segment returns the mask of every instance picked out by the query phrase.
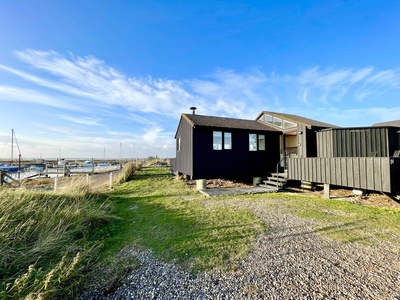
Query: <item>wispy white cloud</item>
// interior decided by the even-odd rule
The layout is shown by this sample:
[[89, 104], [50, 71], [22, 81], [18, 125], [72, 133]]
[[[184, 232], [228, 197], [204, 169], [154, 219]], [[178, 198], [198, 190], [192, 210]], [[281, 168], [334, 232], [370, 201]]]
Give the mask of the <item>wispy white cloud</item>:
[[236, 73], [232, 70], [227, 70], [217, 69], [215, 73], [209, 76], [205, 79], [194, 79], [187, 82], [193, 93], [205, 99], [204, 103], [201, 109], [213, 113], [228, 115], [241, 118], [249, 118], [261, 105], [265, 105], [266, 100], [265, 94], [270, 84], [267, 76], [257, 69], [254, 69], [247, 73], [241, 74]]
[[66, 115], [59, 115], [58, 118], [69, 121], [71, 121], [71, 122], [83, 125], [96, 126], [104, 126], [104, 124], [101, 124], [102, 119], [99, 118], [94, 116], [90, 117], [85, 116], [77, 117], [70, 116]]
[[92, 105], [97, 105], [102, 104], [125, 107], [128, 109], [145, 112], [150, 112], [162, 114], [172, 117], [177, 108], [183, 108], [183, 102], [191, 102], [193, 96], [185, 90], [181, 82], [172, 80], [162, 79], [153, 79], [152, 77], [136, 78], [130, 78], [108, 66], [103, 62], [91, 56], [83, 57], [77, 57], [71, 54], [69, 59], [68, 59], [53, 51], [46, 51], [26, 50], [17, 52], [17, 57], [23, 61], [33, 66], [38, 69], [45, 71], [54, 77], [48, 78], [41, 78], [10, 68], [3, 66], [2, 69], [12, 73], [34, 83], [44, 87], [56, 90], [63, 93], [80, 97], [90, 100]]
[[0, 85], [0, 101], [8, 101], [19, 102], [30, 103], [48, 106], [74, 111], [83, 111], [82, 107], [74, 104], [69, 101], [64, 97], [54, 96], [32, 89], [27, 89], [23, 88]]
[[367, 81], [373, 73], [373, 68], [370, 67], [357, 70], [351, 69], [342, 69], [336, 70], [332, 69], [322, 70], [318, 67], [314, 67], [314, 68], [303, 70], [299, 75], [291, 76], [292, 81], [299, 85], [299, 97], [303, 102], [308, 103], [311, 101], [319, 101], [327, 104], [331, 101], [339, 101], [347, 95], [351, 95], [353, 86]]
[[160, 126], [154, 125], [153, 127], [147, 128], [144, 129], [143, 140], [148, 143], [153, 144], [157, 142], [160, 138], [160, 134], [164, 131], [163, 130]]
[[[400, 76], [398, 70], [384, 70], [376, 71], [371, 67], [356, 69], [347, 68], [337, 69], [330, 68], [324, 70], [319, 67], [305, 69], [296, 74], [266, 74], [257, 69], [253, 69], [245, 73], [238, 73], [232, 70], [217, 69], [214, 73], [202, 79], [190, 79], [183, 81], [168, 79], [157, 79], [150, 76], [139, 78], [129, 77], [92, 56], [78, 57], [71, 54], [65, 57], [54, 51], [39, 51], [30, 49], [16, 52], [17, 58], [48, 74], [39, 76], [1, 65], [0, 68], [35, 84], [56, 91], [69, 97], [78, 97], [79, 101], [85, 98], [85, 106], [95, 106], [120, 107], [128, 111], [133, 121], [149, 125], [149, 120], [136, 112], [157, 114], [176, 119], [179, 112], [187, 111], [190, 106], [196, 105], [202, 113], [248, 118], [262, 109], [272, 109], [277, 106], [298, 102], [311, 106], [316, 105], [332, 105], [345, 99], [352, 98], [359, 101], [364, 101], [370, 97], [379, 95], [387, 91], [400, 88]], [[1, 93], [26, 101], [66, 108], [75, 102], [51, 101], [36, 91], [18, 89], [11, 87], [2, 87]], [[26, 96], [31, 93], [32, 97], [21, 97], [21, 92]]]

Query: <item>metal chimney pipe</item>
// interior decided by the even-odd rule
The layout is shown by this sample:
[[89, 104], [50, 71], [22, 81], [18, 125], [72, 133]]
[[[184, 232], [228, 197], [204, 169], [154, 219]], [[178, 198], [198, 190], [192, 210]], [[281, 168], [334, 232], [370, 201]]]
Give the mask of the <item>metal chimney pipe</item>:
[[191, 111], [192, 109], [192, 114], [195, 115], [195, 110], [198, 108], [194, 107], [190, 107]]

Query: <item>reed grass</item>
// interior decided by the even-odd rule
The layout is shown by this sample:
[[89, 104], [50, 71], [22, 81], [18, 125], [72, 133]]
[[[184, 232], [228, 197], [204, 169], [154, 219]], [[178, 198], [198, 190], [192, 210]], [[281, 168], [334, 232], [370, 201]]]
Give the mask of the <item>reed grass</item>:
[[102, 241], [94, 241], [90, 239], [91, 234], [96, 231], [99, 226], [109, 221], [108, 203], [100, 199], [99, 195], [90, 194], [88, 188], [81, 182], [76, 182], [68, 188], [57, 192], [20, 189], [0, 189], [0, 299], [52, 299], [71, 298], [76, 292], [82, 275], [90, 263], [96, 259], [102, 244]]
[[135, 162], [131, 161], [127, 163], [126, 163], [123, 168], [121, 172], [114, 182], [117, 184], [121, 184], [132, 179], [136, 171], [138, 171], [142, 169], [142, 164], [138, 162]]

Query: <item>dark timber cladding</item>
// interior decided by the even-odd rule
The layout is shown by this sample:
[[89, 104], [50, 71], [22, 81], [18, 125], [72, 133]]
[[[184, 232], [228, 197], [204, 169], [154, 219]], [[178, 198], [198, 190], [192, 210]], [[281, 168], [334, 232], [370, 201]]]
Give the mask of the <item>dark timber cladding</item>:
[[288, 172], [289, 178], [296, 180], [300, 180], [321, 183], [327, 183], [340, 186], [345, 186], [355, 188], [393, 193], [400, 190], [400, 167], [400, 158], [386, 157], [362, 157], [340, 158], [336, 157], [326, 158], [318, 158], [290, 158]]
[[175, 163], [174, 167], [174, 171], [178, 171], [181, 173], [187, 174], [191, 176], [193, 173], [193, 166], [192, 162], [193, 158], [193, 140], [192, 125], [181, 118], [175, 137], [177, 145], [176, 144], [177, 149]]
[[[236, 179], [250, 179], [257, 176], [262, 177], [274, 170], [279, 159], [279, 139], [280, 131], [260, 122], [252, 120], [246, 120], [188, 114], [182, 114], [175, 139], [181, 138], [181, 142], [180, 149], [177, 153], [176, 162], [176, 172], [183, 173], [189, 175], [194, 179], [209, 179], [213, 178]], [[231, 135], [231, 144], [229, 150], [224, 147], [214, 150], [213, 131], [222, 132], [224, 137], [226, 132]], [[265, 138], [265, 150], [257, 149], [254, 151], [249, 151], [249, 134], [256, 134]]]
[[388, 157], [393, 155], [394, 151], [400, 148], [400, 141], [398, 132], [399, 128], [393, 127], [369, 127], [365, 128], [340, 128], [322, 130], [321, 132], [317, 132], [318, 157]]

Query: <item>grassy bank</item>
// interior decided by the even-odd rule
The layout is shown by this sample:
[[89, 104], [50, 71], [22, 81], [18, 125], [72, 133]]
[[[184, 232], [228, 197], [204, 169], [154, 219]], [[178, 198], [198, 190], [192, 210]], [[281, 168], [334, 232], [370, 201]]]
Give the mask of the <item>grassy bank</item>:
[[90, 236], [102, 224], [109, 221], [111, 217], [107, 214], [107, 203], [103, 201], [97, 196], [89, 193], [87, 186], [76, 186], [75, 192], [70, 191], [57, 193], [31, 190], [15, 189], [0, 189], [0, 299], [30, 299], [71, 297], [75, 292], [82, 275], [87, 267], [96, 259], [102, 242], [91, 241]]
[[[99, 229], [115, 218], [110, 213], [110, 203], [105, 195], [98, 194], [91, 192], [85, 178], [79, 177], [69, 178], [69, 184], [56, 192], [41, 189], [9, 189], [4, 187], [0, 188], [0, 299], [54, 299], [73, 298], [77, 295], [86, 274], [98, 260], [103, 244], [103, 239], [96, 239]], [[138, 166], [127, 164], [116, 179], [116, 183], [121, 183], [131, 178]]]

